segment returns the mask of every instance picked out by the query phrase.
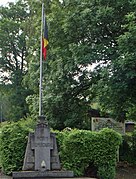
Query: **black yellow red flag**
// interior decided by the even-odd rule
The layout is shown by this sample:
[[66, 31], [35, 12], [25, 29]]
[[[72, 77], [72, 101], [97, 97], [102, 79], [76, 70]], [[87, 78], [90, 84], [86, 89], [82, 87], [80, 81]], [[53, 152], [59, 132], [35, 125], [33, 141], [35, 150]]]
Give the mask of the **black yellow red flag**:
[[44, 13], [43, 24], [43, 32], [42, 45], [42, 53], [45, 61], [47, 54], [47, 49], [49, 41], [48, 40], [48, 29], [45, 15]]

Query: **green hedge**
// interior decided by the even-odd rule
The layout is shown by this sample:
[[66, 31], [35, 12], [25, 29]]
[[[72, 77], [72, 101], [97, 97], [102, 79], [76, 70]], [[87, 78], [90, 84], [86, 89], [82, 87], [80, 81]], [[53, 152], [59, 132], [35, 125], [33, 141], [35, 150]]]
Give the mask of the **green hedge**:
[[82, 130], [74, 130], [71, 132], [67, 132], [66, 136], [66, 132], [62, 132], [65, 133], [65, 137], [60, 136], [63, 141], [62, 140], [60, 145], [61, 149], [60, 155], [62, 160], [63, 167], [67, 169], [73, 170], [75, 175], [78, 176], [83, 176], [84, 174], [85, 169], [89, 166], [89, 164], [93, 162], [94, 164], [98, 169], [97, 174], [98, 172], [98, 177], [101, 179], [113, 179], [115, 176], [115, 170], [117, 158], [117, 151], [122, 140], [122, 136], [113, 130], [109, 129], [106, 128], [99, 132], [94, 132]]
[[27, 142], [27, 138], [29, 131], [31, 131], [34, 125], [34, 124], [31, 120], [25, 121], [27, 120], [22, 120], [18, 122], [6, 123], [0, 128], [0, 159], [2, 170], [7, 174], [11, 174], [12, 171], [20, 170], [22, 167], [24, 156], [26, 146]]
[[123, 141], [120, 147], [120, 154], [119, 152], [120, 156], [120, 161], [125, 162], [127, 162], [131, 164], [136, 164], [136, 129], [134, 132], [127, 134], [123, 136]]
[[[121, 135], [110, 129], [104, 129], [99, 132], [94, 132], [83, 130], [75, 130], [69, 131], [65, 130], [61, 132], [57, 132], [57, 139], [59, 148], [62, 167], [66, 169], [73, 170], [76, 177], [77, 176], [83, 176], [86, 169], [92, 162], [97, 169], [98, 169], [97, 173], [100, 179], [113, 179], [115, 175], [115, 170], [117, 155], [117, 150], [122, 140]], [[33, 129], [33, 124], [31, 127], [30, 124], [32, 123], [23, 121], [21, 122], [8, 124], [2, 127], [0, 138], [1, 142], [0, 149], [1, 161], [2, 167], [5, 172], [9, 174], [13, 171], [20, 170], [22, 166], [26, 145], [28, 133], [29, 129]]]

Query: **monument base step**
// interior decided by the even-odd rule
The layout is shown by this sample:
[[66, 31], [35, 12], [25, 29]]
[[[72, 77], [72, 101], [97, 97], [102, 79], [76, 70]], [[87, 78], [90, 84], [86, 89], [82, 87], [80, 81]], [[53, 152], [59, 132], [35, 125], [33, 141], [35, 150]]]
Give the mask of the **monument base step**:
[[36, 179], [47, 178], [45, 179], [50, 178], [73, 178], [74, 176], [74, 175], [73, 171], [22, 171], [18, 172], [13, 172], [12, 175], [13, 179], [32, 179], [32, 178]]

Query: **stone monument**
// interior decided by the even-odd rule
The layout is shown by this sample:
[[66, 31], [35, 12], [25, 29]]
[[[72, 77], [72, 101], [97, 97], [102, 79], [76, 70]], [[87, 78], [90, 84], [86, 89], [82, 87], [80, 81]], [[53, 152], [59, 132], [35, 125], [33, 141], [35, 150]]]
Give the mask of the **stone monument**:
[[65, 171], [61, 170], [60, 162], [58, 152], [56, 140], [55, 133], [50, 132], [50, 129], [47, 122], [43, 116], [40, 116], [39, 119], [38, 123], [34, 132], [35, 133], [29, 133], [25, 156], [24, 161], [23, 167], [21, 172], [13, 172], [13, 179], [34, 178], [53, 178], [60, 178], [64, 177], [66, 178], [73, 177], [73, 172], [71, 171]]

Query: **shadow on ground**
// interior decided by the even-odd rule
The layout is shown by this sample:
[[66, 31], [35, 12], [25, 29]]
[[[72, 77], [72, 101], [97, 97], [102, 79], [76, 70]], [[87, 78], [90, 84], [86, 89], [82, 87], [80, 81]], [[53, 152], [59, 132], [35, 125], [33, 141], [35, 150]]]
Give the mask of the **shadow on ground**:
[[[136, 166], [118, 166], [116, 170], [116, 174], [117, 172], [116, 177], [115, 179], [136, 179]], [[91, 172], [91, 175], [92, 173], [94, 178], [96, 174], [96, 169], [95, 167], [93, 171], [92, 168], [90, 171], [89, 168], [86, 172], [88, 173], [85, 173], [89, 175]], [[0, 174], [0, 179], [12, 179], [12, 177], [4, 175], [1, 173]], [[91, 176], [87, 176], [89, 177]]]
[[117, 172], [116, 179], [136, 179], [136, 166], [131, 167], [129, 166], [125, 167], [119, 167], [117, 168]]

